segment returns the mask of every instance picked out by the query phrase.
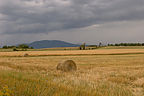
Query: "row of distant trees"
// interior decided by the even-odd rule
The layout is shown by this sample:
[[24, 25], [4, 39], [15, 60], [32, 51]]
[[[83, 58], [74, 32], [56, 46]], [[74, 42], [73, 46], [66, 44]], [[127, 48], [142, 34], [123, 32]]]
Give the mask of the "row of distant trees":
[[120, 43], [118, 44], [108, 44], [108, 46], [144, 46], [144, 43]]
[[[82, 50], [86, 50], [87, 48], [86, 47], [88, 47], [88, 49], [96, 49], [101, 47], [110, 46], [144, 46], [144, 43], [123, 43], [109, 44], [105, 45], [100, 42], [98, 45], [89, 45], [85, 46], [87, 45], [84, 43], [81, 45], [80, 45], [79, 49]], [[91, 47], [93, 48], [90, 48]]]
[[5, 45], [1, 48], [6, 49], [13, 49], [15, 51], [19, 51], [17, 49], [27, 50], [28, 49], [33, 49], [33, 47], [31, 47], [25, 44], [21, 44], [17, 46], [9, 46]]

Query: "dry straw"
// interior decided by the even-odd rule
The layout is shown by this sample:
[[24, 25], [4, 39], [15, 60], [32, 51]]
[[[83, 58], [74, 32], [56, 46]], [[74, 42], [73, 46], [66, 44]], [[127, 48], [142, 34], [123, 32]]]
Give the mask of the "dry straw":
[[72, 71], [76, 71], [77, 69], [76, 63], [72, 60], [68, 60], [60, 62], [57, 66], [57, 70], [60, 70], [66, 72]]

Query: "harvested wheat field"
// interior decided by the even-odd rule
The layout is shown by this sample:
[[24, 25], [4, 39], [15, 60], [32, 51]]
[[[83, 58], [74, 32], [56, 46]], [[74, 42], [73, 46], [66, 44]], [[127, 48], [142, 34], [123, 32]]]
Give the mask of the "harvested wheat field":
[[20, 51], [14, 52], [16, 51], [12, 52], [0, 52], [0, 56], [25, 56], [23, 55], [28, 54], [30, 56], [64, 56], [68, 55], [66, 56], [73, 55], [107, 55], [122, 54], [144, 54], [144, 49], [99, 49], [97, 50], [66, 50], [68, 51], [63, 50], [59, 51], [61, 50], [55, 51]]
[[[0, 55], [0, 96], [2, 94], [1, 90], [5, 91], [10, 96], [144, 96], [144, 49], [102, 49], [98, 50], [89, 50], [81, 51], [77, 50], [69, 51], [37, 51], [15, 52], [1, 52]], [[71, 72], [63, 72], [56, 69], [58, 63], [64, 60], [72, 60], [76, 62], [77, 66], [77, 71]], [[24, 57], [27, 52], [28, 56]]]

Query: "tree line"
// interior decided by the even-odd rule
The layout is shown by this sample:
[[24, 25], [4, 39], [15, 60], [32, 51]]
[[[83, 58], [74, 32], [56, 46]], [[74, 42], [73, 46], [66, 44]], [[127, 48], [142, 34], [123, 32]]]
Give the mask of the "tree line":
[[33, 49], [33, 47], [31, 47], [25, 44], [21, 44], [17, 46], [11, 45], [13, 46], [9, 46], [5, 45], [1, 48], [6, 49], [13, 49], [13, 51], [18, 51], [18, 49], [26, 50], [29, 49]]
[[144, 46], [144, 43], [117, 43], [115, 44], [108, 44], [108, 46]]
[[[93, 49], [97, 49], [102, 47], [111, 46], [144, 46], [144, 43], [121, 43], [109, 44], [105, 45], [100, 42], [98, 45], [86, 45], [84, 42], [82, 45], [81, 44], [79, 48], [80, 50]], [[86, 48], [87, 47], [89, 48]]]

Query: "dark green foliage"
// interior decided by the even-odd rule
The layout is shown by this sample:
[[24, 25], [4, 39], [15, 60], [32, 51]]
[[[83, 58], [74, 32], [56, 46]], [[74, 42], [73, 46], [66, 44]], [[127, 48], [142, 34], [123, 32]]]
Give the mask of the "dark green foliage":
[[16, 46], [10, 46], [4, 45], [6, 46], [1, 47], [5, 49], [16, 48]]
[[14, 51], [18, 51], [15, 47], [13, 50]]
[[20, 48], [25, 49], [29, 48], [29, 46], [25, 44], [21, 44], [17, 47]]
[[108, 44], [108, 46], [144, 46], [144, 43], [117, 43], [115, 44]]
[[97, 45], [88, 45], [88, 47], [97, 47]]
[[86, 48], [85, 42], [84, 44], [80, 45], [79, 49], [80, 47], [80, 50], [85, 50]]
[[29, 46], [25, 44], [21, 44], [17, 46], [8, 46], [6, 45], [1, 48], [6, 49], [13, 49], [13, 51], [21, 51], [19, 50], [26, 51], [28, 49], [33, 49], [33, 47], [29, 47]]
[[30, 47], [30, 49], [35, 49], [32, 47]]
[[5, 45], [6, 46], [4, 46], [1, 48], [7, 49], [9, 47]]

